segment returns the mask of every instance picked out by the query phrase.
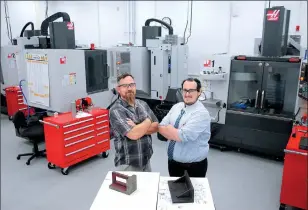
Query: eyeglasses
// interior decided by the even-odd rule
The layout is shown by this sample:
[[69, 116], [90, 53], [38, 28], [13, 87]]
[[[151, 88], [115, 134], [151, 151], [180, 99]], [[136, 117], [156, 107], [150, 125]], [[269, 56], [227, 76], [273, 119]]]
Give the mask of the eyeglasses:
[[132, 88], [136, 86], [136, 83], [132, 83], [128, 84], [124, 84], [118, 85], [118, 87], [122, 87], [126, 88], [131, 87]]
[[197, 89], [182, 89], [183, 94], [189, 93], [190, 94], [197, 91]]

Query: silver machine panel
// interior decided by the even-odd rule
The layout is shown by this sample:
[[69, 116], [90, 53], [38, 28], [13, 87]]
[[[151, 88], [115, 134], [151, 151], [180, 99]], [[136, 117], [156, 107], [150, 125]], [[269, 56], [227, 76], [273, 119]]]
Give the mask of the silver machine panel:
[[3, 89], [9, 86], [14, 86], [18, 85], [19, 81], [18, 76], [18, 70], [17, 59], [16, 59], [18, 55], [16, 55], [20, 52], [20, 48], [18, 46], [10, 45], [8, 46], [1, 47], [1, 66], [2, 66], [4, 85], [3, 83], [2, 89]]
[[2, 72], [4, 84], [2, 84], [1, 92], [4, 94], [3, 88], [4, 89], [10, 86], [15, 86], [19, 85], [20, 80], [21, 80], [19, 76], [19, 67], [25, 65], [24, 60], [19, 58], [23, 57], [23, 52], [25, 48], [25, 45], [38, 45], [38, 38], [36, 37], [32, 37], [28, 39], [27, 37], [20, 37], [16, 38], [17, 45], [12, 45], [2, 46], [1, 49], [1, 60]]
[[146, 47], [132, 47], [121, 46], [108, 49], [108, 63], [111, 71], [110, 76], [110, 88], [115, 88], [117, 83], [117, 77], [124, 73], [129, 73], [133, 75], [136, 82], [137, 94], [138, 96], [142, 96], [149, 97], [151, 93], [150, 67], [149, 64], [149, 53]]
[[[75, 43], [75, 30], [71, 20], [68, 14], [64, 12], [57, 12], [44, 20], [40, 26], [40, 30], [35, 30], [33, 22], [28, 22], [23, 28], [20, 36], [13, 40], [12, 45], [1, 47], [1, 68], [4, 86], [12, 86], [19, 85], [19, 82], [23, 80], [22, 85], [25, 101], [29, 106], [43, 109], [53, 112], [66, 112], [71, 111], [72, 103], [81, 98], [90, 97], [94, 105], [100, 107], [106, 107], [111, 103], [112, 93], [109, 89], [109, 69], [107, 63], [107, 50], [94, 48], [78, 49]], [[31, 25], [31, 30], [24, 29]], [[63, 21], [55, 21], [61, 17]]]
[[188, 57], [188, 45], [181, 45], [181, 39], [174, 35], [166, 35], [165, 39], [150, 39], [146, 40], [146, 44], [151, 53], [151, 99], [160, 100], [165, 100], [168, 92], [169, 88], [181, 88], [182, 81], [188, 77], [187, 59]]
[[[49, 90], [49, 107], [36, 103], [31, 102], [29, 99], [28, 86], [28, 82], [23, 82], [23, 91], [29, 105], [35, 107], [48, 110], [54, 112], [67, 112], [71, 110], [71, 103], [76, 100], [87, 96], [91, 97], [95, 106], [106, 107], [109, 105], [112, 95], [109, 90], [87, 94], [85, 55], [85, 50], [67, 49], [30, 49], [24, 51], [26, 57], [27, 54], [44, 54], [48, 59]], [[21, 78], [28, 81], [27, 65], [21, 66]], [[73, 83], [70, 79], [70, 75], [73, 75]], [[65, 57], [65, 63], [60, 61]]]
[[166, 98], [169, 88], [181, 88], [181, 83], [188, 75], [187, 63], [188, 53], [188, 45], [181, 45], [181, 39], [174, 35], [167, 35], [166, 37], [157, 39], [146, 39], [146, 47], [132, 46], [121, 46], [108, 49], [108, 62], [111, 72], [110, 83], [110, 88], [115, 87], [117, 82], [116, 79], [119, 75], [127, 72], [133, 75], [135, 79], [137, 87], [137, 97], [147, 99], [159, 100], [163, 101]]

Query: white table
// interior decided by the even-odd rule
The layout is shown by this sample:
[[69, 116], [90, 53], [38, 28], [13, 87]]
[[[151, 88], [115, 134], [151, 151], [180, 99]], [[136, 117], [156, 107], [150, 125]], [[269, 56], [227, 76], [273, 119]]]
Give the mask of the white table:
[[173, 210], [177, 209], [186, 210], [215, 210], [212, 196], [208, 180], [207, 178], [190, 178], [194, 189], [194, 203], [173, 204], [172, 201], [167, 181], [178, 179], [177, 177], [160, 177], [160, 173], [152, 172], [137, 172], [119, 171], [119, 173], [125, 174], [130, 176], [134, 174], [137, 176], [137, 190], [130, 195], [129, 195], [110, 189], [109, 186], [112, 182], [112, 171], [109, 171], [90, 209], [91, 210], [162, 210]]
[[160, 174], [155, 172], [135, 172], [119, 171], [119, 173], [125, 174], [130, 176], [134, 174], [137, 176], [137, 190], [130, 195], [127, 195], [123, 193], [115, 191], [116, 190], [109, 189], [109, 186], [112, 182], [112, 173], [113, 172], [109, 171], [90, 209], [91, 210], [156, 210], [158, 186]]
[[179, 178], [173, 177], [160, 177], [159, 187], [158, 198], [157, 206], [157, 210], [173, 210], [177, 209], [184, 210], [215, 210], [215, 208], [210, 188], [209, 183], [207, 178], [190, 178], [193, 186], [194, 188], [194, 203], [173, 204], [172, 202], [170, 193], [168, 185], [168, 181], [177, 179]]

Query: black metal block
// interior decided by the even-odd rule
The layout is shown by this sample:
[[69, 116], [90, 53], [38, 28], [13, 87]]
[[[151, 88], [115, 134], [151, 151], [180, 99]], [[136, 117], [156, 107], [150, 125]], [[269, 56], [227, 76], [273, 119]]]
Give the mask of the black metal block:
[[171, 195], [172, 202], [175, 203], [194, 203], [194, 189], [187, 171], [185, 171], [183, 176], [180, 178], [174, 181], [168, 181], [169, 190]]

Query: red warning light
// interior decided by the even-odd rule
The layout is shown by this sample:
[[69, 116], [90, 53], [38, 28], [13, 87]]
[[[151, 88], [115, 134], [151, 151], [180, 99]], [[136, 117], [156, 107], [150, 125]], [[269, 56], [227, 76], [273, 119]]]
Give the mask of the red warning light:
[[289, 62], [293, 63], [297, 63], [300, 62], [300, 59], [295, 57], [293, 57], [289, 59]]
[[90, 48], [92, 50], [96, 49], [95, 48], [95, 47], [94, 43], [91, 43]]

